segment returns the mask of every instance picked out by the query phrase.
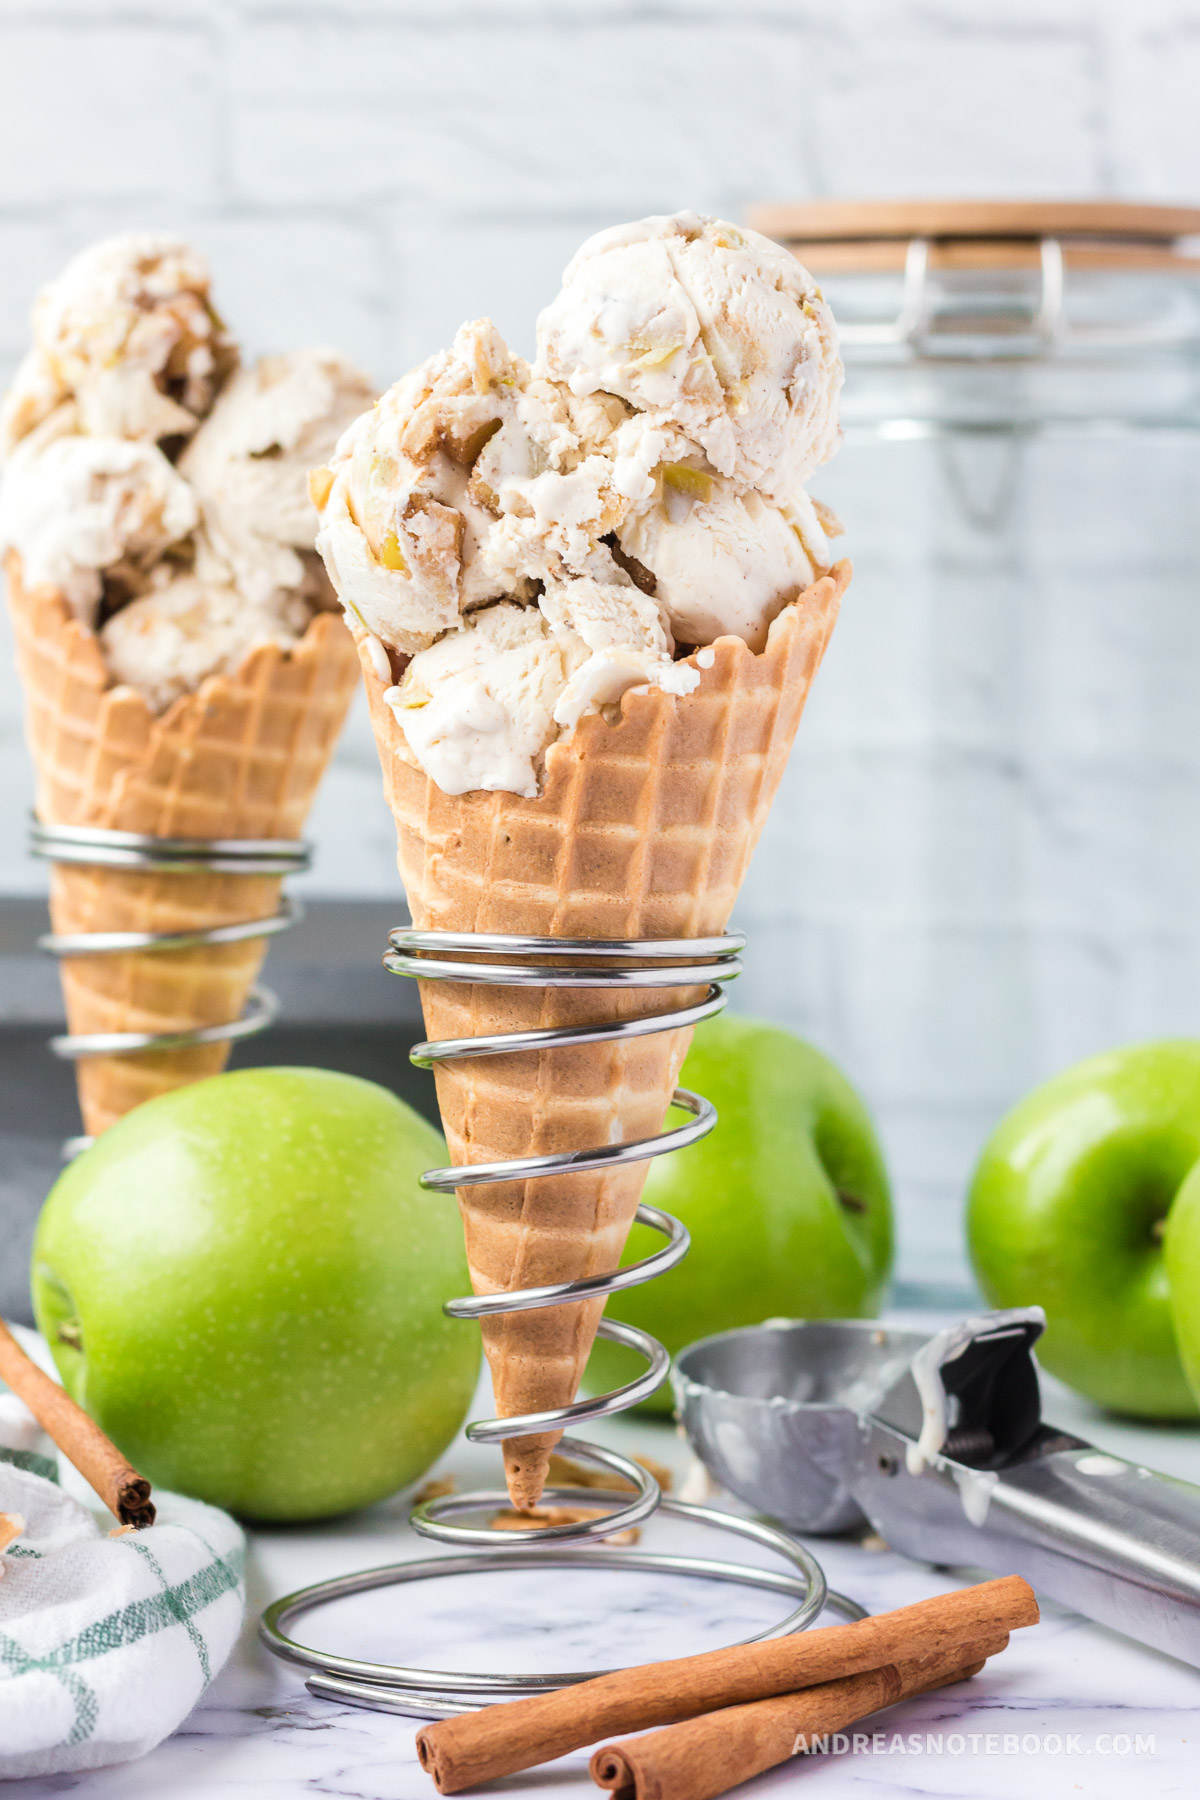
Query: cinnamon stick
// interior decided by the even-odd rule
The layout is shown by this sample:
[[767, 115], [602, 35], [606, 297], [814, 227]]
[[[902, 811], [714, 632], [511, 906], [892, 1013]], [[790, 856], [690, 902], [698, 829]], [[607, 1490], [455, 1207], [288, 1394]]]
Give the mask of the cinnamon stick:
[[991, 1635], [929, 1656], [862, 1672], [788, 1694], [713, 1712], [624, 1743], [604, 1746], [594, 1753], [589, 1769], [597, 1786], [612, 1790], [617, 1800], [710, 1800], [876, 1712], [929, 1689], [967, 1678], [1007, 1644], [1007, 1634]]
[[156, 1517], [149, 1482], [128, 1463], [117, 1448], [82, 1408], [28, 1357], [5, 1324], [0, 1320], [0, 1378], [23, 1401], [55, 1444], [87, 1481], [121, 1523], [140, 1528], [151, 1525]]
[[442, 1794], [453, 1793], [550, 1760], [614, 1734], [638, 1731], [876, 1669], [899, 1660], [915, 1661], [944, 1652], [958, 1653], [965, 1642], [1038, 1622], [1038, 1607], [1030, 1586], [1017, 1576], [971, 1586], [848, 1625], [817, 1629], [786, 1638], [717, 1650], [686, 1658], [628, 1669], [533, 1698], [502, 1704], [423, 1727], [416, 1740], [420, 1761]]

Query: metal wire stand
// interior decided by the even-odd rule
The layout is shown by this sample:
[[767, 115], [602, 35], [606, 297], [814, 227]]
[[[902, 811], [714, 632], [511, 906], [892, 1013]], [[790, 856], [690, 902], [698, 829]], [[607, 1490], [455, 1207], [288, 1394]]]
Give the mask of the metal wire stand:
[[[462, 1554], [391, 1565], [320, 1583], [279, 1600], [265, 1612], [259, 1631], [273, 1653], [313, 1671], [306, 1681], [312, 1693], [374, 1709], [432, 1718], [589, 1679], [599, 1670], [507, 1675], [440, 1671], [360, 1661], [322, 1652], [289, 1636], [293, 1620], [328, 1602], [374, 1588], [444, 1576], [529, 1568], [619, 1568], [707, 1578], [779, 1592], [800, 1602], [784, 1620], [743, 1642], [780, 1636], [805, 1628], [827, 1605], [849, 1619], [865, 1616], [855, 1602], [828, 1591], [820, 1565], [798, 1541], [760, 1522], [665, 1498], [650, 1473], [629, 1457], [565, 1435], [562, 1449], [618, 1476], [635, 1491], [547, 1488], [547, 1502], [610, 1505], [611, 1511], [573, 1523], [506, 1531], [502, 1545], [487, 1524], [465, 1525], [456, 1519], [508, 1506], [508, 1494], [500, 1489], [436, 1497], [415, 1508], [410, 1523], [421, 1536], [472, 1547]], [[724, 984], [741, 972], [739, 934], [687, 940], [593, 940], [397, 929], [383, 963], [394, 973], [426, 980], [506, 986], [600, 989], [707, 989], [703, 1001], [643, 1018], [419, 1043], [410, 1054], [415, 1065], [627, 1039], [690, 1026], [723, 1010]], [[425, 1172], [421, 1186], [443, 1194], [468, 1186], [620, 1166], [666, 1154], [704, 1137], [716, 1123], [716, 1110], [701, 1096], [677, 1088], [672, 1103], [692, 1116], [689, 1123], [639, 1141]], [[636, 1218], [668, 1239], [664, 1249], [608, 1275], [498, 1294], [455, 1298], [443, 1308], [450, 1317], [471, 1319], [592, 1300], [652, 1280], [681, 1261], [690, 1243], [681, 1221], [644, 1203]], [[670, 1355], [654, 1337], [632, 1326], [602, 1319], [598, 1335], [641, 1353], [648, 1363], [644, 1374], [610, 1393], [538, 1413], [474, 1422], [465, 1431], [470, 1442], [489, 1443], [562, 1429], [627, 1410], [652, 1394], [667, 1376]], [[730, 1532], [778, 1553], [795, 1572], [784, 1574], [743, 1564], [591, 1544], [642, 1523], [656, 1511]]]
[[[311, 846], [300, 840], [266, 839], [206, 839], [165, 837], [93, 827], [50, 825], [34, 820], [30, 832], [30, 848], [33, 855], [53, 862], [141, 871], [281, 876], [307, 869], [311, 860]], [[44, 934], [37, 940], [41, 949], [62, 959], [144, 952], [167, 953], [203, 945], [219, 945], [275, 936], [293, 926], [302, 916], [301, 903], [284, 895], [275, 915], [183, 932], [125, 931]], [[269, 988], [255, 984], [240, 1019], [168, 1032], [99, 1032], [55, 1035], [49, 1042], [54, 1055], [67, 1060], [168, 1050], [245, 1039], [267, 1028], [279, 1014], [279, 1000]], [[89, 1138], [73, 1138], [63, 1148], [69, 1156], [88, 1146]]]

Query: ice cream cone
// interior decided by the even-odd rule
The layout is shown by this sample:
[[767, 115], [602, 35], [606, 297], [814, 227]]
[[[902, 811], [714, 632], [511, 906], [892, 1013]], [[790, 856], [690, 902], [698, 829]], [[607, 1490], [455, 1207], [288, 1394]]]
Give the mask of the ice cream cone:
[[[27, 703], [27, 733], [37, 772], [37, 814], [44, 824], [96, 826], [166, 837], [291, 838], [299, 836], [352, 697], [356, 669], [352, 642], [339, 617], [319, 613], [293, 649], [267, 644], [252, 651], [233, 674], [213, 676], [157, 717], [139, 692], [113, 683], [96, 636], [78, 621], [56, 589], [24, 587], [18, 558], [9, 556], [7, 570], [18, 665]], [[60, 967], [71, 1032], [177, 1030], [239, 1018], [266, 950], [262, 939], [228, 945], [64, 959]], [[194, 930], [272, 915], [278, 908], [280, 876], [143, 872], [56, 863], [51, 881], [51, 914], [55, 932]], [[85, 1131], [95, 1136], [141, 1100], [222, 1069], [230, 1046], [221, 1043], [177, 1050], [82, 1059], [76, 1066]]]
[[[398, 862], [415, 926], [426, 929], [628, 939], [706, 936], [724, 930], [782, 773], [810, 686], [833, 626], [851, 568], [844, 562], [783, 609], [761, 654], [729, 636], [692, 656], [701, 684], [684, 698], [645, 688], [626, 693], [616, 725], [595, 714], [549, 748], [542, 795], [528, 800], [506, 791], [445, 795], [414, 763], [365, 642], [360, 651], [387, 796], [398, 832]], [[690, 1035], [684, 1029], [627, 1041], [453, 1062], [437, 1067], [438, 1100], [453, 1164], [471, 1164], [654, 1136], [661, 1127]], [[484, 1294], [570, 1280], [616, 1269], [637, 1206], [647, 1164], [600, 1173], [577, 1173], [458, 1190], [473, 1288]], [[500, 1416], [551, 1409], [574, 1399], [604, 1303], [597, 1302], [505, 1315], [482, 1324]], [[422, 982], [422, 1005], [430, 1037], [458, 1037], [659, 1013], [684, 995], [528, 988]], [[506, 1476], [513, 1504], [526, 1511], [538, 1501], [557, 1432], [505, 1443]]]

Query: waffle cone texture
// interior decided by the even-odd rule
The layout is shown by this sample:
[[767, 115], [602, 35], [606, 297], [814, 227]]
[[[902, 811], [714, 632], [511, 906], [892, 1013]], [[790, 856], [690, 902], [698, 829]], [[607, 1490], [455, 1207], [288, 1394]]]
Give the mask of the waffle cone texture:
[[[617, 724], [591, 715], [548, 750], [543, 794], [534, 799], [483, 791], [447, 796], [415, 764], [363, 645], [360, 652], [387, 797], [398, 831], [398, 864], [415, 926], [422, 929], [610, 939], [702, 937], [723, 932], [779, 783], [809, 690], [834, 625], [851, 566], [843, 562], [782, 610], [760, 655], [732, 636], [693, 656], [701, 685], [684, 698], [649, 689], [626, 693]], [[452, 1162], [460, 1166], [653, 1137], [661, 1128], [692, 1033], [685, 1028], [638, 1039], [451, 1062], [435, 1070], [439, 1105]], [[458, 1190], [473, 1290], [486, 1294], [607, 1274], [618, 1266], [646, 1177], [646, 1162], [619, 1169], [520, 1180]], [[702, 990], [603, 991], [420, 982], [424, 1019], [431, 1039], [591, 1023], [666, 1012], [702, 998]], [[489, 1318], [481, 1322], [499, 1415], [506, 1417], [564, 1406], [574, 1400], [604, 1304], [600, 1301]], [[526, 1511], [538, 1503], [557, 1432], [505, 1442], [506, 1479], [514, 1506]]]
[[[101, 827], [166, 837], [289, 838], [299, 837], [352, 698], [357, 672], [353, 642], [339, 616], [318, 614], [295, 647], [265, 645], [251, 652], [233, 674], [213, 676], [157, 717], [139, 692], [113, 683], [96, 636], [73, 617], [62, 595], [50, 587], [25, 588], [17, 558], [8, 557], [7, 585], [37, 784], [37, 814], [42, 823]], [[180, 1030], [240, 1018], [266, 952], [263, 939], [225, 945], [65, 959], [60, 964], [68, 1024], [73, 1033]], [[280, 876], [132, 871], [56, 863], [51, 874], [51, 919], [57, 933], [108, 931], [187, 931], [271, 916], [279, 909]], [[81, 1059], [75, 1066], [85, 1131], [96, 1136], [139, 1102], [223, 1069], [230, 1045], [221, 1043], [168, 1051]]]

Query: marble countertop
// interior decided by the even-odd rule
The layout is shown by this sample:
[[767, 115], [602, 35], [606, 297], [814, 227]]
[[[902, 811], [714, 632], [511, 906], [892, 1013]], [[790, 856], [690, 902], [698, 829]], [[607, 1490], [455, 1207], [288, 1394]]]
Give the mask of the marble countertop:
[[[1008, 1651], [971, 1682], [906, 1704], [869, 1722], [870, 1745], [787, 1763], [742, 1792], [821, 1800], [912, 1795], [1037, 1800], [1081, 1794], [1092, 1800], [1142, 1800], [1194, 1793], [1200, 1741], [1200, 1672], [1048, 1604], [1039, 1627], [1016, 1634]], [[257, 1618], [270, 1599], [336, 1574], [438, 1552], [407, 1529], [405, 1498], [328, 1525], [251, 1534], [247, 1619], [238, 1651], [181, 1730], [142, 1761], [86, 1774], [5, 1782], [3, 1800], [293, 1800], [432, 1800], [435, 1790], [415, 1760], [415, 1722], [309, 1696], [299, 1671], [273, 1660], [257, 1643]], [[307, 1618], [296, 1634], [344, 1654], [462, 1669], [598, 1668], [685, 1654], [734, 1640], [780, 1617], [780, 1598], [716, 1583], [631, 1573], [555, 1572], [457, 1577], [344, 1600]], [[831, 1583], [875, 1613], [960, 1584], [962, 1579], [847, 1540], [813, 1540]], [[1200, 1429], [1153, 1430], [1114, 1424], [1048, 1382], [1046, 1417], [1128, 1456], [1200, 1483]], [[488, 1790], [543, 1800], [590, 1800], [595, 1794], [582, 1752]], [[622, 1420], [594, 1430], [594, 1438], [687, 1469], [688, 1450], [668, 1426]], [[646, 1527], [644, 1548], [690, 1549], [731, 1560], [770, 1561], [737, 1541], [664, 1518]], [[496, 1483], [498, 1458], [459, 1443], [442, 1463], [469, 1487]]]

